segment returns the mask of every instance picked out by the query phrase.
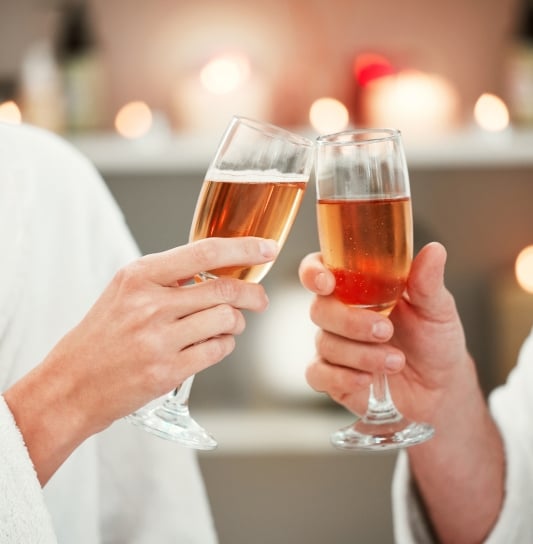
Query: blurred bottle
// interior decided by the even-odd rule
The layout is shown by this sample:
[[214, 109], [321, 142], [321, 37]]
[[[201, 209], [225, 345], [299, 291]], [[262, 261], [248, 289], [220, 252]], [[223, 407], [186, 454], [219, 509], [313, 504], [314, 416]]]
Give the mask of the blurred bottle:
[[60, 29], [57, 44], [57, 58], [62, 72], [63, 86], [65, 98], [65, 109], [66, 127], [68, 131], [75, 132], [101, 129], [105, 121], [105, 77], [100, 55], [91, 31], [90, 22], [85, 6], [80, 4], [67, 4], [63, 10], [63, 23]]
[[55, 58], [53, 46], [47, 39], [32, 44], [25, 53], [21, 65], [19, 88], [19, 96], [24, 122], [39, 126], [55, 132], [63, 132], [65, 125], [65, 107], [61, 72]]
[[508, 78], [507, 82], [510, 112], [513, 122], [520, 125], [533, 125], [533, 0], [524, 0], [519, 15], [517, 36], [512, 46], [508, 61]]

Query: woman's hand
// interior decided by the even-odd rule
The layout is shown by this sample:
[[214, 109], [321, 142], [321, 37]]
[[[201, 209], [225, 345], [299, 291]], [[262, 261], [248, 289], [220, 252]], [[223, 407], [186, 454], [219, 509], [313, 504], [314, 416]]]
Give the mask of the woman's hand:
[[221, 278], [199, 283], [190, 283], [198, 272], [227, 266], [259, 264], [274, 260], [279, 248], [274, 241], [248, 237], [244, 238], [208, 238], [164, 252], [143, 257], [120, 270], [81, 322], [63, 338], [40, 365], [5, 392], [4, 396], [23, 435], [42, 483], [46, 481], [73, 449], [89, 436], [103, 429], [115, 420], [128, 414], [179, 385], [184, 379], [222, 360], [235, 348], [235, 337], [245, 329], [245, 321], [242, 310], [264, 311], [269, 302], [262, 286], [234, 279]]

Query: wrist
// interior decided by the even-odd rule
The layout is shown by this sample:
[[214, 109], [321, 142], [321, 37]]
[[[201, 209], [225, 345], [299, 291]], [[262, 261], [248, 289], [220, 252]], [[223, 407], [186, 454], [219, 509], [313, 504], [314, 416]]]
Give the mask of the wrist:
[[465, 351], [464, 355], [458, 357], [444, 369], [439, 370], [438, 378], [432, 378], [426, 392], [428, 395], [424, 404], [424, 413], [422, 417], [435, 428], [437, 438], [446, 438], [448, 433], [456, 433], [462, 426], [466, 419], [472, 417], [477, 418], [486, 408], [486, 402], [478, 380], [475, 364], [470, 355]]
[[[460, 543], [465, 542], [483, 541], [490, 532], [499, 514], [504, 495], [505, 461], [502, 439], [488, 408], [487, 402], [477, 381], [474, 365], [471, 360], [469, 365], [458, 372], [449, 389], [442, 396], [442, 401], [437, 409], [431, 422], [435, 428], [435, 436], [427, 442], [409, 449], [408, 453], [411, 470], [430, 519], [442, 542]], [[471, 504], [477, 504], [473, 510]]]
[[44, 486], [57, 469], [80, 444], [92, 434], [87, 416], [77, 402], [76, 387], [68, 379], [69, 374], [61, 371], [56, 366], [45, 361], [4, 392], [4, 398], [22, 435], [40, 482]]

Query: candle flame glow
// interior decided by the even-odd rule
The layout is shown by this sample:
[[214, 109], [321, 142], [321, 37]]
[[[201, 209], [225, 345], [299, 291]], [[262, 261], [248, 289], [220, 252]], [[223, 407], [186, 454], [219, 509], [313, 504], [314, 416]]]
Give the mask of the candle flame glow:
[[361, 53], [354, 58], [353, 69], [354, 75], [358, 84], [364, 86], [376, 79], [394, 74], [394, 70], [391, 63], [382, 55], [375, 53]]
[[505, 130], [509, 124], [509, 111], [503, 100], [494, 94], [484, 93], [478, 99], [474, 108], [474, 117], [479, 126], [485, 130], [495, 132]]
[[126, 104], [119, 110], [115, 118], [115, 127], [118, 133], [124, 137], [130, 139], [134, 139], [139, 138], [148, 133], [152, 125], [153, 119], [152, 113], [147, 104], [141, 101], [134, 101]]
[[15, 102], [11, 100], [0, 103], [0, 122], [12, 124], [21, 124], [22, 118], [20, 110]]
[[529, 245], [520, 252], [515, 263], [515, 273], [517, 281], [521, 288], [529, 293], [533, 293], [533, 245]]
[[309, 112], [309, 119], [311, 124], [316, 131], [320, 133], [330, 133], [337, 132], [346, 128], [349, 122], [349, 114], [347, 108], [343, 103], [336, 99], [328, 97], [323, 97], [314, 101]]
[[453, 127], [456, 121], [458, 98], [456, 90], [447, 79], [439, 75], [422, 72], [415, 70], [404, 70], [396, 74], [372, 80], [367, 86], [368, 95], [366, 101], [367, 113], [370, 124], [385, 126], [395, 126], [410, 135], [428, 135], [449, 130]]
[[212, 93], [217, 95], [226, 94], [236, 90], [244, 84], [249, 78], [251, 71], [249, 58], [242, 54], [237, 53], [235, 54], [224, 54], [211, 59], [202, 69], [200, 73], [200, 79], [205, 89]]

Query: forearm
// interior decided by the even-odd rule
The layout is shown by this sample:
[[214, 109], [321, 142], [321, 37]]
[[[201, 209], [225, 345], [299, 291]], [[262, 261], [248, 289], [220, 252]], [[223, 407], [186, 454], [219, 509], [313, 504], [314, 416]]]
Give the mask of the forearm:
[[[476, 387], [464, 395], [449, 395], [443, 403], [434, 422], [436, 429], [435, 437], [427, 443], [410, 449], [408, 453], [412, 471], [432, 525], [441, 542], [457, 544], [483, 542], [495, 524], [502, 506], [504, 494], [505, 463], [502, 439], [489, 411], [480, 388]], [[465, 389], [454, 389], [463, 393]]]
[[2, 394], [23, 437], [41, 485], [44, 486], [59, 467], [68, 457], [90, 434], [87, 421], [82, 411], [77, 408], [75, 388], [66, 379], [66, 375], [45, 362], [16, 383]]

